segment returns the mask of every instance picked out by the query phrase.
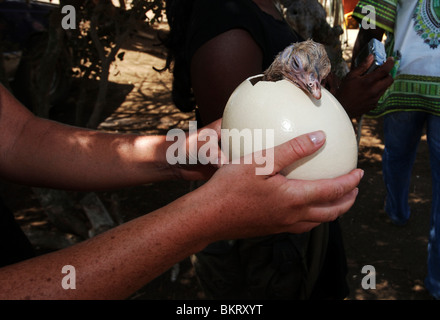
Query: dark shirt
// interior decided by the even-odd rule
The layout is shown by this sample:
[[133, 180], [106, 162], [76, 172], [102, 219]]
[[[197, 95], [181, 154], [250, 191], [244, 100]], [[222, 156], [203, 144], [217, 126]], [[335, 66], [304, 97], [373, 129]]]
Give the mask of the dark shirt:
[[11, 211], [6, 207], [1, 198], [0, 199], [0, 267], [1, 267], [18, 262], [34, 256], [34, 251], [31, 244], [15, 220]]
[[193, 9], [193, 15], [191, 19], [187, 36], [187, 50], [189, 61], [197, 49], [211, 39], [223, 33], [232, 29], [244, 29], [250, 34], [261, 49], [263, 53], [263, 70], [267, 68], [272, 62], [277, 54], [286, 47], [295, 42], [302, 41], [301, 37], [294, 32], [284, 21], [276, 19], [270, 15], [264, 12], [251, 0], [196, 0]]

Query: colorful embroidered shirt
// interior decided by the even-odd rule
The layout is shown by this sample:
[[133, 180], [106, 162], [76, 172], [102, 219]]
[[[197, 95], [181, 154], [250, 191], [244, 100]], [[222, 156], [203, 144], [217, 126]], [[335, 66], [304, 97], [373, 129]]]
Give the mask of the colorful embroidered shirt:
[[368, 116], [380, 116], [393, 111], [424, 111], [440, 115], [440, 0], [360, 0], [352, 15], [366, 26], [378, 26], [387, 32], [386, 46], [388, 55], [392, 55], [395, 60], [395, 69], [393, 70], [394, 82], [381, 98], [377, 108], [370, 112]]

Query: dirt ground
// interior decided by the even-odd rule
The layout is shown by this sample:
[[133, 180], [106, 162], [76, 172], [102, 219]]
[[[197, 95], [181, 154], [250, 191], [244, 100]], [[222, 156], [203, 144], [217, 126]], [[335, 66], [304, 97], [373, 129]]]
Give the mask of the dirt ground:
[[[383, 149], [382, 124], [380, 119], [364, 119], [359, 154], [359, 167], [365, 170], [358, 198], [353, 208], [340, 219], [344, 238], [349, 268], [348, 280], [350, 288], [349, 300], [409, 300], [432, 299], [424, 288], [423, 281], [426, 274], [427, 245], [431, 192], [431, 182], [426, 139], [422, 139], [414, 169], [410, 197], [412, 216], [408, 224], [403, 227], [393, 226], [383, 210], [384, 192], [381, 170], [381, 154]], [[136, 35], [123, 49], [126, 53], [123, 61], [118, 63], [112, 72], [107, 113], [99, 129], [111, 132], [131, 132], [147, 134], [162, 134], [175, 127], [186, 128], [188, 120], [194, 119], [193, 113], [183, 114], [173, 106], [170, 98], [171, 76], [168, 72], [158, 73], [151, 68], [164, 66], [164, 58], [152, 33], [144, 30]], [[189, 182], [174, 181], [149, 184], [136, 187], [97, 193], [105, 205], [111, 208], [117, 198], [117, 208], [125, 221], [159, 208], [189, 191]], [[194, 271], [187, 258], [133, 295], [131, 299], [203, 299], [204, 295], [198, 284]], [[48, 220], [39, 202], [30, 188], [0, 181], [0, 193], [14, 213], [25, 232], [35, 230], [52, 231], [56, 229]], [[364, 265], [374, 266], [376, 276], [376, 289], [362, 289], [361, 282], [365, 274], [361, 271]], [[68, 121], [70, 113], [63, 108], [54, 109], [54, 118]], [[38, 252], [46, 252], [54, 249], [35, 242]], [[93, 96], [93, 85], [89, 92]]]

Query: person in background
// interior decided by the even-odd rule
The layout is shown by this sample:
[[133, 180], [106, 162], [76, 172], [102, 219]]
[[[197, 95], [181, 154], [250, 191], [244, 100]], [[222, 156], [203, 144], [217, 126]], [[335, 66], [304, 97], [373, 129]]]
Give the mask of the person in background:
[[[392, 222], [398, 225], [405, 225], [410, 217], [408, 198], [412, 169], [416, 156], [417, 147], [425, 128], [429, 148], [432, 179], [432, 203], [428, 249], [428, 272], [425, 282], [426, 289], [436, 298], [440, 298], [440, 215], [440, 62], [440, 9], [439, 2], [422, 0], [418, 1], [398, 0], [385, 1], [377, 0], [360, 0], [352, 15], [360, 21], [360, 30], [353, 51], [354, 60], [361, 49], [373, 38], [382, 40], [384, 34], [387, 34], [386, 47], [387, 53], [395, 58], [395, 66], [392, 73], [395, 77], [394, 82], [381, 98], [377, 107], [368, 114], [375, 117], [383, 116], [384, 136], [384, 149], [382, 161], [383, 175], [386, 188], [385, 210]], [[372, 10], [376, 17], [375, 21], [370, 20]]]
[[[228, 98], [236, 87], [248, 77], [262, 73], [270, 65], [277, 54], [292, 43], [304, 40], [286, 23], [272, 0], [213, 0], [209, 1], [195, 0], [167, 0], [167, 16], [170, 27], [170, 35], [163, 41], [169, 51], [167, 66], [173, 70], [173, 98], [176, 105], [182, 111], [195, 111], [198, 122], [204, 124], [221, 117]], [[339, 224], [335, 222], [314, 228], [310, 233], [298, 234], [286, 233], [250, 239], [236, 239], [212, 244], [193, 256], [193, 262], [202, 285], [208, 297], [213, 298], [315, 299], [344, 298], [348, 292], [346, 281], [346, 262]], [[335, 87], [329, 88], [339, 100], [351, 117], [356, 117], [373, 108], [393, 79], [388, 75], [392, 65], [390, 61], [370, 75], [363, 75], [373, 61], [370, 56], [359, 68], [351, 72]]]

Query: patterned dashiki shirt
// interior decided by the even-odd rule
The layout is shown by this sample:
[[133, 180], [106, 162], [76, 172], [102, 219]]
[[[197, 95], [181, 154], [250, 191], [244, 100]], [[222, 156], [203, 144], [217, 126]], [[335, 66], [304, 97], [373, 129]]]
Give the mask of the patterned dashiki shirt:
[[364, 19], [365, 25], [378, 26], [386, 31], [387, 37], [385, 44], [388, 56], [394, 56], [395, 64], [393, 71], [394, 82], [381, 98], [377, 108], [368, 113], [367, 116], [375, 117], [396, 111], [425, 111], [433, 114], [440, 115], [440, 0], [360, 0], [352, 15], [360, 22]]

